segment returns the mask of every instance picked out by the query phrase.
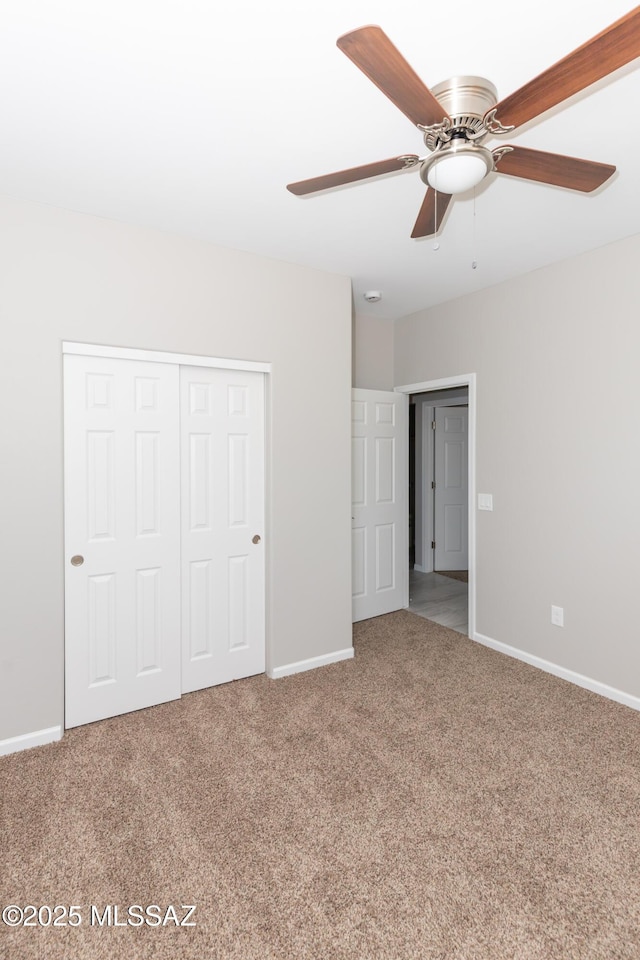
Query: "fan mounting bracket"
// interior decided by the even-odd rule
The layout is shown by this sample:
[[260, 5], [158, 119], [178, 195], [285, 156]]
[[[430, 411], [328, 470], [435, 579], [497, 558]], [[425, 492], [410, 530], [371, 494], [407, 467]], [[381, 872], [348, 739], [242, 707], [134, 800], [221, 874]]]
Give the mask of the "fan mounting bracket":
[[496, 148], [492, 152], [494, 163], [494, 169], [501, 159], [507, 154], [514, 151], [514, 147], [510, 146], [504, 146]]
[[483, 124], [487, 131], [489, 133], [493, 135], [503, 135], [512, 131], [516, 128], [514, 125], [505, 126], [495, 116], [497, 108], [495, 106], [485, 114], [483, 118]]
[[417, 157], [414, 155], [400, 155], [397, 159], [404, 163], [404, 169], [409, 169], [415, 166], [421, 162], [424, 158]]

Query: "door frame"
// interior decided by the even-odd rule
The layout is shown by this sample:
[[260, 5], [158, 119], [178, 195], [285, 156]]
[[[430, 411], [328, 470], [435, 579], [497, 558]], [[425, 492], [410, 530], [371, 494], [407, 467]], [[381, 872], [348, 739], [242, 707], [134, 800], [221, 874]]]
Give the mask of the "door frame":
[[195, 355], [135, 348], [128, 348], [68, 341], [62, 341], [62, 354], [70, 354], [117, 359], [138, 360], [150, 362], [168, 363], [189, 366], [196, 366], [270, 373], [273, 365], [268, 362], [263, 362]]
[[[265, 673], [271, 677], [272, 666], [271, 591], [271, 531], [272, 527], [271, 506], [271, 383], [272, 363], [267, 361], [255, 361], [159, 351], [150, 349], [119, 347], [108, 345], [62, 340], [61, 345], [61, 355], [72, 354], [86, 356], [176, 364], [180, 366], [194, 366], [265, 373], [264, 392], [264, 499], [265, 569]], [[66, 576], [66, 565], [62, 565]], [[65, 653], [63, 648], [63, 667]], [[67, 588], [64, 582], [63, 590]]]
[[[473, 639], [475, 634], [477, 595], [476, 584], [476, 512], [474, 508], [476, 497], [476, 373], [468, 373], [432, 380], [398, 386], [393, 389], [397, 392], [407, 394], [424, 394], [454, 387], [468, 387], [468, 544], [469, 566], [468, 599], [468, 636]], [[408, 528], [408, 501], [406, 523]], [[408, 468], [408, 451], [407, 453], [407, 470]], [[407, 567], [409, 561], [407, 552]], [[428, 402], [428, 397], [423, 398]]]

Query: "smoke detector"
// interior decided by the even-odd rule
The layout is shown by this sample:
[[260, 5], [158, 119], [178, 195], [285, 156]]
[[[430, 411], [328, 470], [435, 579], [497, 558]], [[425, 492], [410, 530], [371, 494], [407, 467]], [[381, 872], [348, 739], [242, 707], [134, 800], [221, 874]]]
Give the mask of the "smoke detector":
[[365, 292], [363, 296], [366, 301], [370, 303], [374, 303], [378, 302], [382, 299], [382, 295], [380, 291], [373, 290]]

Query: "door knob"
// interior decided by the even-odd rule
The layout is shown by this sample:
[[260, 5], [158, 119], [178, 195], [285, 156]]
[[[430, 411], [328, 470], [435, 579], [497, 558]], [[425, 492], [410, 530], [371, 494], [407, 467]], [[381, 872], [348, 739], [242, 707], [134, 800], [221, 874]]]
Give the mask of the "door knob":
[[253, 536], [252, 541], [253, 544], [257, 544], [260, 543], [261, 539], [261, 537], [257, 534]]
[[71, 565], [76, 566], [81, 566], [84, 562], [84, 557], [80, 555], [72, 556], [70, 561]]

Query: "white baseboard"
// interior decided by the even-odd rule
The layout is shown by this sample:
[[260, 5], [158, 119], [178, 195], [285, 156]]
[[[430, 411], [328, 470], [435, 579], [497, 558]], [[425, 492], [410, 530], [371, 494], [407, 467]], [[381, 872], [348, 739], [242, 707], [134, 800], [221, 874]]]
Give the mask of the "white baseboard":
[[0, 756], [9, 754], [54, 742], [62, 739], [62, 728], [59, 726], [49, 728], [10, 738], [0, 741]]
[[273, 679], [277, 679], [300, 672], [310, 670], [354, 657], [354, 648], [350, 647], [333, 653], [320, 656], [274, 668], [268, 672], [268, 676]]
[[421, 565], [416, 563], [414, 563], [414, 565], [413, 569], [417, 572], [423, 573], [432, 572]]
[[527, 663], [539, 669], [612, 700], [627, 706], [640, 712], [640, 698], [568, 669], [504, 643], [495, 640], [475, 631], [473, 636], [474, 640], [497, 651]]

